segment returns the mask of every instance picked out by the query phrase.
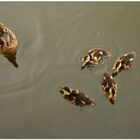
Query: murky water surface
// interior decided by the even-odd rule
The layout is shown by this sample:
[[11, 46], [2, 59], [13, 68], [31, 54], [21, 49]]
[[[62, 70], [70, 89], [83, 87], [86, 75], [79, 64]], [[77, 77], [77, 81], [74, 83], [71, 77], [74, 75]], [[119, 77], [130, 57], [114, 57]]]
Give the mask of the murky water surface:
[[[140, 50], [140, 2], [133, 3], [97, 2], [34, 2], [27, 3], [25, 2], [0, 2], [0, 20], [14, 32], [18, 38], [19, 44], [17, 55], [17, 62], [20, 67], [16, 68], [5, 58], [0, 54], [0, 138], [140, 138], [140, 94], [139, 90], [140, 76], [140, 60], [139, 56]], [[117, 99], [115, 105], [111, 105], [104, 96], [104, 93], [100, 87], [100, 83], [103, 72], [111, 69], [112, 64], [118, 56], [135, 50], [137, 57], [133, 64], [132, 68], [120, 74], [116, 79], [119, 87]], [[68, 86], [74, 88], [78, 88], [85, 92], [90, 96], [96, 99], [97, 104], [95, 108], [87, 107], [81, 109], [64, 100], [59, 91], [59, 86]], [[80, 65], [81, 57], [85, 51], [95, 47], [100, 47], [112, 52], [112, 58], [105, 61], [91, 72], [86, 69], [81, 72]]]

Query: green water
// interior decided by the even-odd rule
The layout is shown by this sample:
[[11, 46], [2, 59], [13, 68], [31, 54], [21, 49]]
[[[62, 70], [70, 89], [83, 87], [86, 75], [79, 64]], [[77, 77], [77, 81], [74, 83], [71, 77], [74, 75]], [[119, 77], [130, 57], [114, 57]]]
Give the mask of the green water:
[[[0, 21], [10, 28], [16, 35], [19, 42], [19, 46], [17, 52], [17, 62], [20, 67], [16, 68], [7, 59], [0, 55], [0, 138], [140, 138], [140, 92], [139, 94], [140, 72], [140, 60], [139, 56], [140, 50], [140, 2], [129, 2], [82, 2], [28, 2], [0, 2]], [[116, 79], [118, 86], [118, 93], [115, 105], [111, 105], [104, 96], [104, 93], [100, 87], [100, 83], [103, 72], [111, 69], [112, 65], [118, 56], [135, 50], [137, 57], [130, 69], [121, 73]], [[68, 86], [73, 88], [77, 88], [85, 92], [91, 97], [96, 98], [96, 108], [86, 107], [81, 109], [64, 100], [59, 91], [59, 86]], [[80, 70], [81, 58], [84, 52], [95, 47], [100, 47], [112, 52], [112, 57], [90, 72], [86, 69], [82, 71]]]

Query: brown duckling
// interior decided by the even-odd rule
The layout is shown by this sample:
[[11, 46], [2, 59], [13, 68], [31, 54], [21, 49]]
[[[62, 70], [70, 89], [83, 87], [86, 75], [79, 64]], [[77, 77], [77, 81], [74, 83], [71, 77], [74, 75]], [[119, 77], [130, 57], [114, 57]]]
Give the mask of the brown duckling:
[[4, 55], [5, 56], [7, 56], [12, 55], [16, 53], [17, 47], [18, 44], [17, 39], [13, 32], [4, 25], [5, 24], [0, 23], [0, 53]]
[[102, 79], [101, 84], [102, 89], [105, 91], [105, 95], [111, 103], [112, 104], [114, 104], [117, 93], [117, 88], [118, 90], [117, 84], [113, 77], [108, 73], [110, 72], [105, 72], [103, 75]]
[[82, 58], [81, 70], [82, 69], [86, 68], [84, 67], [90, 68], [94, 67], [98, 64], [102, 62], [103, 58], [107, 58], [112, 56], [111, 53], [101, 48], [94, 48], [92, 49], [87, 51]]
[[130, 52], [132, 53], [122, 55], [122, 56], [117, 59], [113, 65], [112, 69], [113, 71], [112, 76], [114, 77], [120, 73], [121, 71], [129, 69], [132, 65], [132, 61], [135, 59], [136, 55], [136, 53], [134, 52]]
[[84, 106], [93, 106], [91, 107], [95, 106], [95, 100], [91, 98], [90, 98], [84, 93], [79, 90], [75, 89], [77, 90], [72, 89], [68, 87], [61, 87], [60, 92], [63, 96], [64, 98], [65, 99], [69, 101], [73, 104], [77, 106], [83, 107]]

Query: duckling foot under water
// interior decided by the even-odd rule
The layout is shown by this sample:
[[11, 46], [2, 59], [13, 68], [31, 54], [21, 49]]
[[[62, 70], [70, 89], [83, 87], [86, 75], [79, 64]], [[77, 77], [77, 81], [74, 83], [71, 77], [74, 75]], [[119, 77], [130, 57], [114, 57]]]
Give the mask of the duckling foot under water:
[[81, 69], [84, 69], [86, 67], [90, 69], [95, 67], [96, 65], [101, 63], [105, 57], [106, 58], [107, 58], [112, 56], [111, 53], [101, 48], [94, 48], [92, 49], [87, 51], [83, 56], [81, 62], [82, 60]]
[[128, 69], [132, 66], [132, 62], [136, 57], [136, 53], [134, 52], [130, 52], [132, 53], [122, 55], [122, 56], [117, 59], [113, 65], [112, 68], [113, 71], [112, 74], [113, 77], [117, 76], [120, 72]]
[[83, 107], [84, 106], [90, 106], [94, 107], [95, 105], [95, 100], [89, 97], [84, 93], [79, 90], [74, 90], [68, 87], [61, 87], [60, 92], [63, 96], [64, 98], [65, 99], [69, 101], [73, 104], [77, 106]]
[[117, 88], [118, 90], [117, 84], [113, 77], [108, 73], [110, 72], [105, 72], [103, 75], [101, 83], [101, 86], [105, 93], [105, 97], [109, 99], [107, 100], [109, 100], [111, 104], [114, 104], [117, 93]]

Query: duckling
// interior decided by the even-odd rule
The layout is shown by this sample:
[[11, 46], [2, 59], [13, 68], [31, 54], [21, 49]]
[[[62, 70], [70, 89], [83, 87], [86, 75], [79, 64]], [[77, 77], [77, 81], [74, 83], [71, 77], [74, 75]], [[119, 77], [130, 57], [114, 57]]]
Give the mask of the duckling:
[[94, 48], [92, 49], [87, 51], [82, 58], [81, 62], [82, 60], [81, 69], [84, 69], [85, 67], [90, 68], [94, 67], [98, 64], [102, 62], [103, 58], [107, 58], [112, 56], [111, 53], [101, 48]]
[[132, 61], [136, 58], [136, 53], [134, 52], [130, 52], [132, 53], [122, 55], [122, 56], [118, 58], [115, 62], [112, 67], [113, 72], [112, 73], [113, 78], [114, 77], [120, 73], [121, 71], [129, 69], [132, 65]]
[[104, 72], [102, 79], [101, 84], [102, 89], [105, 91], [105, 97], [109, 99], [107, 100], [109, 100], [111, 104], [114, 104], [117, 93], [117, 88], [118, 90], [117, 84], [113, 77], [108, 73], [110, 72]]
[[65, 99], [69, 101], [73, 104], [77, 106], [83, 107], [84, 106], [89, 106], [94, 107], [95, 105], [95, 100], [91, 98], [90, 98], [84, 93], [79, 90], [75, 89], [72, 89], [68, 87], [60, 87], [61, 89], [60, 88], [60, 93], [63, 95], [64, 99]]
[[12, 55], [16, 53], [17, 47], [18, 44], [17, 39], [13, 32], [4, 25], [5, 24], [0, 23], [0, 53], [4, 55], [5, 56], [7, 56]]

